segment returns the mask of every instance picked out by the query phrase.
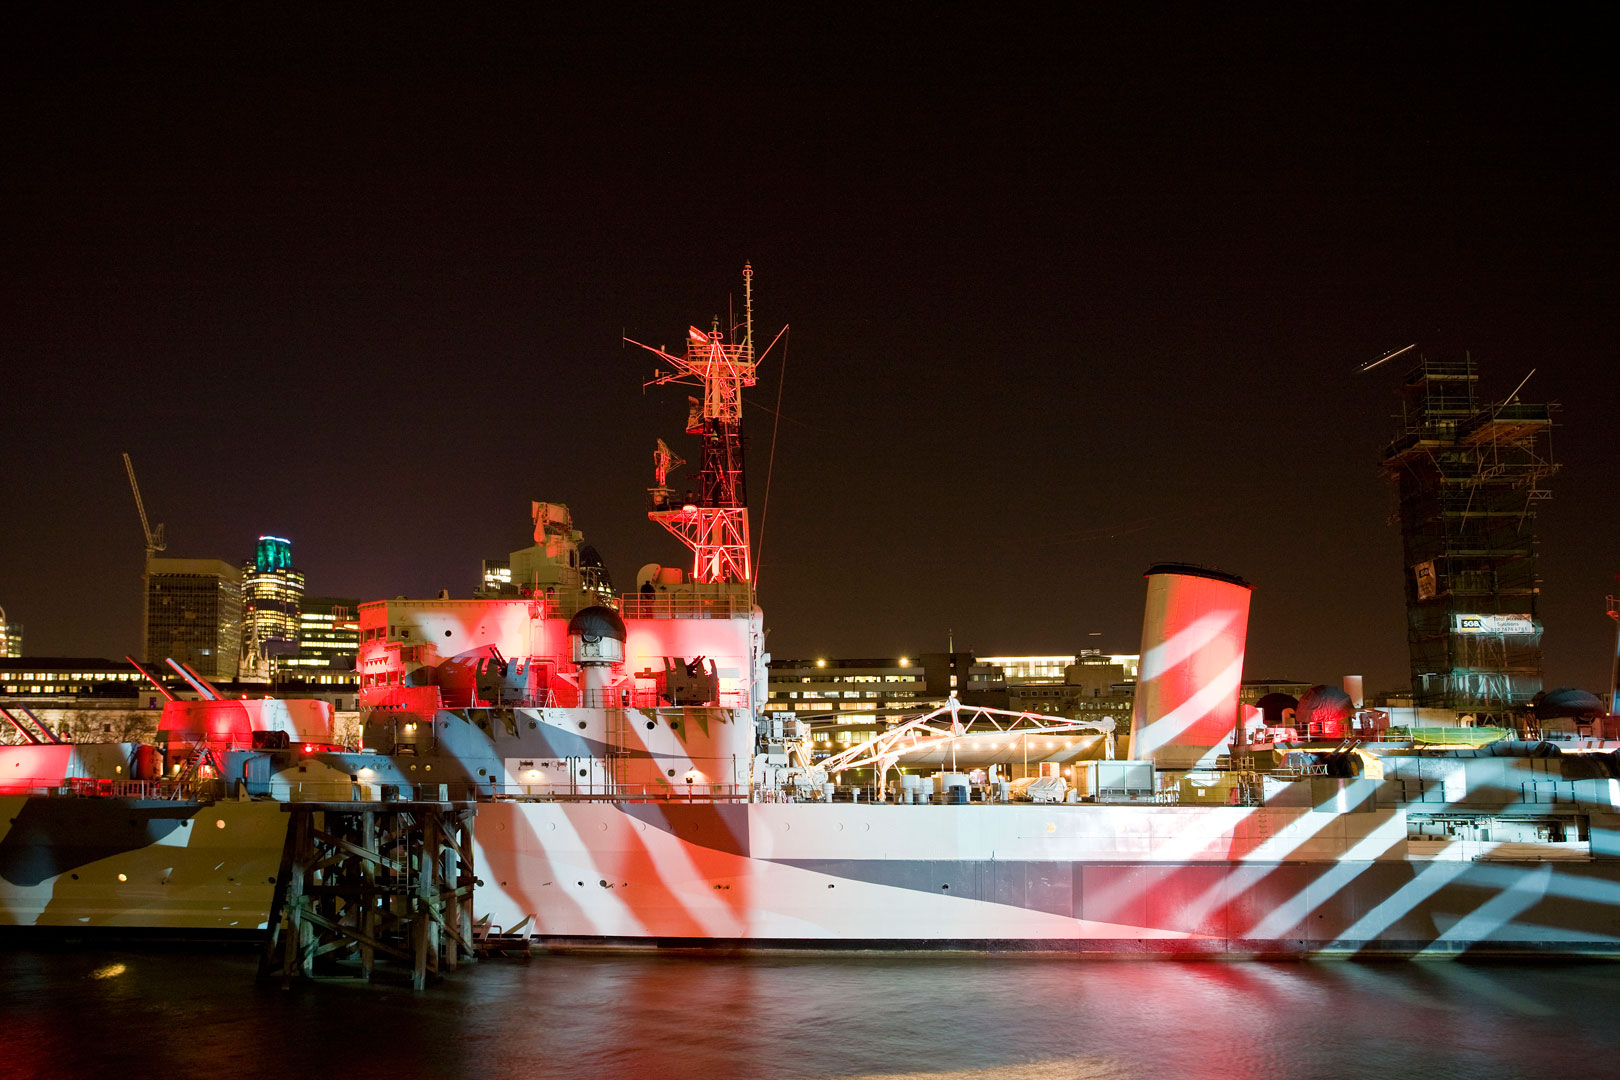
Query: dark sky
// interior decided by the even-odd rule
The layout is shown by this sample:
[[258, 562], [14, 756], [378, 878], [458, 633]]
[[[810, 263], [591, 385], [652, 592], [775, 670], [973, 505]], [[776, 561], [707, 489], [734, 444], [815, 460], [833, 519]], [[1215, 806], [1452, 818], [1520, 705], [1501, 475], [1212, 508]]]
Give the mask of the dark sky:
[[1607, 34], [1583, 14], [1297, 5], [1284, 9], [1095, 7], [1063, 21], [1019, 21], [985, 10], [914, 18], [756, 9], [747, 21], [652, 8], [593, 21], [456, 22], [375, 6], [81, 10], [15, 5], [4, 15], [0, 176], [1, 602], [36, 654], [121, 655], [136, 638], [142, 540], [118, 452], [129, 450], [172, 554], [244, 559], [261, 531], [289, 536], [312, 592], [373, 597], [471, 591], [479, 560], [526, 544], [530, 498], [566, 502], [621, 584], [644, 562], [682, 563], [682, 549], [642, 516], [655, 436], [684, 449], [682, 392], [640, 392], [650, 365], [619, 336], [672, 345], [738, 294], [742, 261], [754, 262], [760, 333], [792, 324], [752, 397], [749, 486], [759, 535], [774, 403], [781, 398], [760, 587], [775, 655], [884, 655], [959, 645], [985, 654], [1138, 648], [1146, 566], [1166, 558], [1212, 564], [1255, 583], [1248, 675], [1404, 686], [1403, 561], [1377, 454], [1393, 433], [1398, 365], [1356, 376], [1357, 365], [1411, 341], [1439, 358], [1473, 351], [1488, 394], [1505, 395], [1533, 368], [1524, 396], [1561, 402], [1560, 472], [1541, 519], [1548, 684], [1603, 687], [1614, 637], [1602, 603], [1620, 566], [1616, 505], [1616, 92]]

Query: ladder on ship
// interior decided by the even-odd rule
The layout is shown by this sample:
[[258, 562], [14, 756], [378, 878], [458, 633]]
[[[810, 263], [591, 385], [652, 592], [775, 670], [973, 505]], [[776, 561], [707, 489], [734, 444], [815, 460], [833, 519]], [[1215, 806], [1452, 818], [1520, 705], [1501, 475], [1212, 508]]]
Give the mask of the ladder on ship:
[[629, 748], [632, 731], [629, 708], [610, 705], [606, 709], [604, 732], [606, 743], [605, 749], [604, 774], [610, 793], [618, 793], [624, 790], [627, 772], [626, 765], [630, 752]]

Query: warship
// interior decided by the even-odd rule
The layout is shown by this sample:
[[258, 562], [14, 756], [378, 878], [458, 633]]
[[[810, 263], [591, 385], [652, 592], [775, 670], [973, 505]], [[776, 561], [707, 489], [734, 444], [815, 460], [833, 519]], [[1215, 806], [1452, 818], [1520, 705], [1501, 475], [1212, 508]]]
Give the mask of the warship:
[[423, 800], [470, 803], [475, 923], [535, 946], [959, 948], [1157, 956], [1572, 954], [1620, 953], [1620, 762], [1611, 746], [1503, 739], [1480, 746], [1433, 746], [1352, 722], [1316, 741], [1288, 744], [1249, 723], [1239, 698], [1252, 588], [1240, 577], [1196, 565], [1158, 564], [1147, 570], [1140, 667], [1128, 737], [1116, 748], [1113, 724], [986, 708], [950, 697], [863, 744], [817, 759], [804, 717], [769, 708], [764, 619], [756, 600], [743, 463], [743, 391], [756, 377], [751, 272], [744, 272], [744, 314], [736, 327], [689, 328], [683, 352], [655, 349], [659, 382], [693, 387], [685, 431], [702, 445], [691, 488], [676, 486], [679, 455], [658, 441], [647, 513], [691, 552], [686, 566], [645, 565], [631, 588], [614, 591], [563, 503], [531, 502], [532, 542], [476, 597], [381, 600], [359, 608], [360, 747], [339, 745], [330, 707], [318, 701], [228, 698], [184, 664], [170, 662], [188, 697], [146, 672], [168, 697], [156, 744], [67, 744], [32, 724], [23, 745], [0, 747], [0, 925], [39, 932], [262, 936], [273, 921], [291, 806]]

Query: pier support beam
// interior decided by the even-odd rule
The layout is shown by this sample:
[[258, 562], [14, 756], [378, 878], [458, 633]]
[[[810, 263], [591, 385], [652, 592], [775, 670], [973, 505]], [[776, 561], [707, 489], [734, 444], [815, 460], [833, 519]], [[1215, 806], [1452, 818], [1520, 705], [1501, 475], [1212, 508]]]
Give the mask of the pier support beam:
[[269, 932], [260, 966], [260, 977], [279, 976], [285, 988], [294, 977], [349, 973], [369, 980], [378, 960], [392, 959], [410, 967], [413, 987], [424, 988], [429, 974], [437, 975], [473, 958], [473, 890], [476, 882], [472, 852], [474, 804], [458, 802], [285, 803], [290, 820], [270, 915]]

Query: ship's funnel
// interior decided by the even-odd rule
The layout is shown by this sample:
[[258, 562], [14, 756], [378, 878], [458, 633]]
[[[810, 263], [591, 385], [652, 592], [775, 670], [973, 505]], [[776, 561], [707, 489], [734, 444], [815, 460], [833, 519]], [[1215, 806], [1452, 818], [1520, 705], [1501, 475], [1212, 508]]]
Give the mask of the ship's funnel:
[[1239, 714], [1238, 703], [1252, 586], [1236, 576], [1185, 564], [1156, 564], [1146, 572], [1148, 587], [1130, 746], [1131, 759], [1153, 761], [1157, 768], [1173, 770], [1212, 767], [1233, 735]]

